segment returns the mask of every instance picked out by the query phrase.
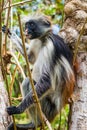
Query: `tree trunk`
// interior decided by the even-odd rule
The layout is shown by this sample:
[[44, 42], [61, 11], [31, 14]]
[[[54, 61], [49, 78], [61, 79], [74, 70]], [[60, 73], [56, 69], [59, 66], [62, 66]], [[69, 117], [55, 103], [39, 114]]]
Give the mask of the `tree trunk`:
[[0, 130], [6, 130], [8, 125], [9, 124], [11, 120], [9, 116], [8, 116], [6, 111], [5, 110], [8, 105], [8, 101], [9, 102], [7, 97], [8, 97], [5, 87], [5, 86], [2, 75], [1, 68], [0, 66]]
[[[80, 43], [78, 47], [78, 55], [77, 53], [78, 67], [77, 72], [75, 72], [76, 74], [76, 84], [74, 92], [74, 96], [73, 101], [71, 108], [71, 112], [72, 114], [71, 118], [69, 122], [69, 130], [87, 130], [87, 23], [86, 23], [84, 28], [84, 32], [81, 37], [80, 39]], [[83, 26], [85, 21], [87, 18], [87, 0], [66, 0], [64, 11], [66, 16], [64, 24], [59, 34], [64, 39], [66, 43], [68, 43], [70, 47], [74, 50], [75, 50], [75, 44], [78, 39]]]

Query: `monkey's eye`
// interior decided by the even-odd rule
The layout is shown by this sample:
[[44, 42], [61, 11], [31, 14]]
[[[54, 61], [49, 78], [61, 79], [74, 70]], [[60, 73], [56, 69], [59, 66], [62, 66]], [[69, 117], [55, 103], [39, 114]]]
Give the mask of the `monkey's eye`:
[[32, 20], [28, 22], [26, 22], [25, 27], [26, 28], [34, 29], [35, 28], [35, 24]]
[[33, 22], [28, 23], [31, 24], [29, 25], [33, 27], [34, 25], [34, 23]]
[[34, 21], [29, 21], [29, 25], [31, 29], [34, 29], [35, 28], [35, 24]]
[[52, 24], [48, 21], [44, 23], [45, 26], [50, 27], [51, 25]]

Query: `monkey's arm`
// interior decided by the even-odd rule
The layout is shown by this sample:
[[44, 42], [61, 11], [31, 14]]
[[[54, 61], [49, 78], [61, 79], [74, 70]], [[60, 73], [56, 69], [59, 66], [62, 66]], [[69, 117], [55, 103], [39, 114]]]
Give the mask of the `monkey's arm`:
[[[34, 103], [33, 98], [33, 94], [32, 89], [26, 96], [19, 106], [15, 107], [16, 106], [9, 107], [8, 106], [7, 111], [9, 115], [15, 114], [19, 114], [23, 112], [24, 112], [24, 110], [30, 106], [30, 105]], [[43, 94], [47, 92], [47, 89], [48, 91], [51, 87], [51, 83], [50, 76], [47, 72], [45, 73], [43, 73], [40, 79], [36, 84], [35, 86], [37, 94], [39, 98], [43, 96]]]
[[[11, 31], [8, 29], [7, 30], [7, 34], [8, 36], [11, 40], [15, 48], [23, 55], [24, 55], [23, 47], [22, 42], [22, 40], [17, 36], [15, 32]], [[5, 34], [6, 32], [6, 28], [5, 24], [2, 28], [2, 30]], [[27, 51], [29, 50], [29, 46], [26, 42], [25, 44], [26, 48], [26, 52]]]

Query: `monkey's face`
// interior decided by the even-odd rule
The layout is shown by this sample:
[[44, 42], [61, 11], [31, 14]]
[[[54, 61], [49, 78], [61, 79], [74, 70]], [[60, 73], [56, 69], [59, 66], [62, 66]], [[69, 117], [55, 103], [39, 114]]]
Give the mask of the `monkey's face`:
[[51, 31], [51, 24], [48, 20], [38, 19], [31, 19], [33, 20], [29, 20], [29, 21], [25, 23], [25, 34], [27, 38], [32, 39], [43, 37], [45, 35], [50, 31]]

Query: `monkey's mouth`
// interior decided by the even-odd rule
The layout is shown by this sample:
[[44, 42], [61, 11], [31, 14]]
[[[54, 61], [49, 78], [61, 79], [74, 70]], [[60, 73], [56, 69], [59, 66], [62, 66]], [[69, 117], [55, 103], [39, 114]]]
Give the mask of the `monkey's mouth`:
[[27, 39], [31, 39], [32, 36], [31, 31], [30, 33], [28, 29], [25, 30], [25, 35]]
[[27, 39], [31, 39], [32, 35], [30, 34], [25, 34], [25, 35]]

